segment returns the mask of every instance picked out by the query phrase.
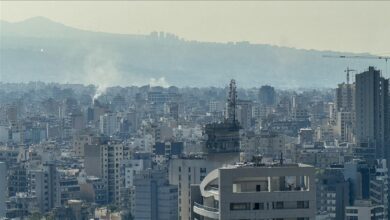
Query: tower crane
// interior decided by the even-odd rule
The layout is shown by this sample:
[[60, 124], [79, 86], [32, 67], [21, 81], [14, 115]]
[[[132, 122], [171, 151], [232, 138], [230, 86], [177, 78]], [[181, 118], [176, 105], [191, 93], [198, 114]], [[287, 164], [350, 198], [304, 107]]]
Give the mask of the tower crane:
[[350, 78], [350, 74], [348, 73], [352, 72], [356, 72], [358, 70], [351, 69], [350, 70], [348, 66], [346, 70], [343, 71], [347, 73], [347, 84], [349, 84]]
[[[383, 60], [385, 61], [386, 69], [386, 76], [387, 74], [387, 63], [389, 59], [390, 61], [390, 57], [386, 56], [369, 56], [353, 55], [350, 56], [346, 55], [323, 55], [323, 57], [330, 58], [339, 58], [352, 59], [356, 58], [357, 59], [378, 59]], [[347, 73], [348, 75], [348, 72]]]

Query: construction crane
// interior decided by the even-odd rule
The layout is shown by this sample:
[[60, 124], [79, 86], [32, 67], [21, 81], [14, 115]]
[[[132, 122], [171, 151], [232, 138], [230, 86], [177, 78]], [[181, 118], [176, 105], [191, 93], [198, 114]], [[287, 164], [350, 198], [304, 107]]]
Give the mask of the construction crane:
[[351, 69], [350, 70], [348, 66], [346, 70], [343, 71], [347, 73], [347, 84], [349, 84], [350, 78], [350, 72], [355, 72], [358, 70]]
[[386, 76], [387, 74], [387, 63], [389, 59], [390, 61], [390, 57], [386, 56], [368, 56], [352, 55], [351, 56], [345, 55], [323, 55], [323, 57], [330, 58], [343, 58], [348, 59], [352, 58], [361, 59], [378, 59], [383, 60], [385, 61], [386, 69]]

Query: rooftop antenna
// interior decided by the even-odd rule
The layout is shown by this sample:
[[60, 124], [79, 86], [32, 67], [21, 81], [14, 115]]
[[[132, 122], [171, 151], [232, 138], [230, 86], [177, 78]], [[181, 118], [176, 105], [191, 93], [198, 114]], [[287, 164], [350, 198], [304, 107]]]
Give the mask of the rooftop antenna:
[[236, 87], [236, 83], [234, 79], [232, 79], [229, 86], [228, 106], [228, 121], [231, 123], [235, 123], [236, 121], [236, 104], [237, 96]]

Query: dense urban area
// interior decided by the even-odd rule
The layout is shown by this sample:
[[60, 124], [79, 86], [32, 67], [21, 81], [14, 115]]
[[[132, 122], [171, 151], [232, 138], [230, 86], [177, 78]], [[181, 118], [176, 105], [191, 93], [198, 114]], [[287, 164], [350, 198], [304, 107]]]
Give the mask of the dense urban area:
[[101, 87], [93, 85], [33, 82], [25, 83], [0, 83], [0, 215], [5, 219], [35, 219], [84, 220], [90, 219], [183, 220], [315, 220], [349, 220], [388, 219], [389, 201], [389, 175], [390, 111], [389, 82], [378, 68], [368, 66], [363, 71], [346, 70], [346, 80], [330, 89], [281, 89], [276, 85], [260, 85], [256, 88], [244, 88], [233, 79], [226, 78], [226, 88], [166, 87], [155, 86]]

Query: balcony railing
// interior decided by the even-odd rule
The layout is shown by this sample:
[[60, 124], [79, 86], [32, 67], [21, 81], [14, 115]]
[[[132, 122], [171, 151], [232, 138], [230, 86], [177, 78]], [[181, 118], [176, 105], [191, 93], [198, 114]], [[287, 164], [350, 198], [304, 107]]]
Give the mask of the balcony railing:
[[207, 206], [194, 202], [194, 206], [205, 210], [207, 211], [214, 212], [219, 212], [219, 209], [217, 208]]
[[208, 218], [215, 219], [219, 219], [219, 210], [220, 209], [207, 206], [194, 202], [194, 204], [193, 211], [198, 214], [202, 216], [204, 216]]

